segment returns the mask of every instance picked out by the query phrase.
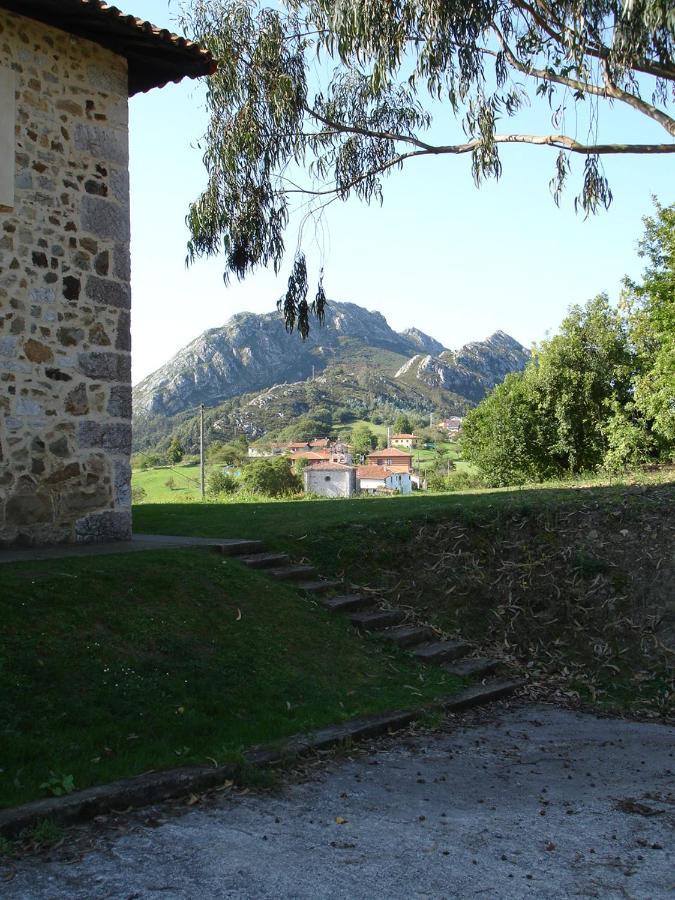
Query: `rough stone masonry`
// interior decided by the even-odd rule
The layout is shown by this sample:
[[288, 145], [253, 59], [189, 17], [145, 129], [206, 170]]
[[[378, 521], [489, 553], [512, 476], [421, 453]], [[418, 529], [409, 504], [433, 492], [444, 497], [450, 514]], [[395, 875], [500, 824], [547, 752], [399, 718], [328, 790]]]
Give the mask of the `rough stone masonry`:
[[130, 232], [128, 158], [128, 94], [213, 70], [210, 56], [196, 45], [126, 15], [97, 1], [65, 0], [59, 8], [64, 22], [44, 21], [44, 7], [27, 0], [16, 15], [13, 0], [0, 0], [0, 249], [0, 546], [129, 538], [131, 529], [130, 450], [131, 445]]
[[0, 213], [0, 492], [0, 541], [36, 543], [130, 537], [131, 530], [130, 453], [131, 432], [130, 281], [127, 104], [127, 60], [91, 42], [0, 9], [0, 66], [14, 72], [16, 104], [15, 194], [13, 208]]

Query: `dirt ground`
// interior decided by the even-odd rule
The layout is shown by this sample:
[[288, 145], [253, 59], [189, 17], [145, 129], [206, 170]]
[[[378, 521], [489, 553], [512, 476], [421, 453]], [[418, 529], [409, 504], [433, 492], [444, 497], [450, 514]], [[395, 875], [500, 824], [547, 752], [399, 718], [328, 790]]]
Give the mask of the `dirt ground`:
[[186, 900], [220, 898], [468, 898], [666, 898], [674, 891], [673, 830], [675, 823], [675, 729], [658, 724], [603, 718], [546, 705], [522, 704], [449, 720], [441, 732], [404, 735], [375, 743], [364, 751], [314, 767], [307, 776], [289, 780], [279, 793], [227, 793], [190, 808], [159, 808], [130, 816], [121, 830], [93, 824], [70, 835], [72, 843], [47, 856], [28, 857], [0, 868], [0, 894], [7, 900], [93, 900], [99, 898]]

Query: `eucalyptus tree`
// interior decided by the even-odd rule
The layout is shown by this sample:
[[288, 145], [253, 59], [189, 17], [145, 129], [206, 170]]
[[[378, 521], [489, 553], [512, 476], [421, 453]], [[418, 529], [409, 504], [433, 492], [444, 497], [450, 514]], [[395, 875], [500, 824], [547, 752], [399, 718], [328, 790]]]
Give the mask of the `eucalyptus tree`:
[[[672, 0], [276, 0], [191, 0], [182, 25], [214, 54], [219, 64], [207, 87], [209, 123], [202, 150], [208, 178], [205, 190], [190, 207], [188, 258], [224, 254], [225, 275], [241, 278], [260, 265], [281, 266], [290, 210], [303, 203], [309, 221], [334, 200], [381, 201], [385, 176], [422, 157], [469, 156], [475, 184], [502, 175], [501, 148], [505, 145], [530, 145], [554, 151], [550, 189], [559, 204], [575, 154], [583, 159], [583, 174], [573, 203], [587, 215], [610, 205], [613, 196], [601, 162], [609, 154], [665, 154], [675, 152], [675, 120], [667, 107], [675, 85], [675, 7]], [[308, 281], [301, 236], [286, 293], [280, 302], [287, 328], [308, 334], [311, 310], [321, 319], [326, 301], [320, 279], [314, 301], [308, 302]], [[600, 140], [600, 126], [615, 116], [617, 107], [626, 107], [656, 125], [662, 134], [660, 140], [637, 143], [631, 140], [631, 125], [617, 141]], [[531, 103], [545, 109], [544, 128], [534, 133], [518, 127], [523, 108]], [[450, 112], [461, 127], [461, 140], [436, 140]]]

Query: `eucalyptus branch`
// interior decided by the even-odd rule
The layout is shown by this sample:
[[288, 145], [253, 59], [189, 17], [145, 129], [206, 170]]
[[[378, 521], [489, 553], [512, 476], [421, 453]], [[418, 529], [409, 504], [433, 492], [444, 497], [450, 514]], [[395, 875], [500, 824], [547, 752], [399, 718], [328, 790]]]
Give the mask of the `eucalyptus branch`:
[[668, 133], [675, 137], [675, 119], [646, 101], [618, 87], [611, 77], [607, 60], [601, 59], [601, 67], [607, 96], [619, 100], [656, 121], [664, 127]]
[[606, 90], [590, 82], [583, 81], [559, 74], [550, 69], [540, 69], [525, 63], [517, 58], [507, 43], [500, 29], [495, 24], [493, 28], [505, 55], [512, 67], [524, 74], [546, 81], [551, 81], [585, 93], [601, 96], [605, 96]]

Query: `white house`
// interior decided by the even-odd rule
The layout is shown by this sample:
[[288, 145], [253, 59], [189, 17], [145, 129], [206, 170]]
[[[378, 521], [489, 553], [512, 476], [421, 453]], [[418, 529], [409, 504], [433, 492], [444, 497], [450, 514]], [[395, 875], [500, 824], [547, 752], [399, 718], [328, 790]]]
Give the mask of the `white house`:
[[410, 472], [404, 467], [390, 467], [378, 465], [364, 465], [357, 468], [356, 475], [360, 492], [373, 493], [380, 491], [408, 494], [412, 492], [412, 484]]
[[403, 433], [392, 435], [391, 442], [393, 447], [412, 449], [416, 447], [417, 443], [417, 436], [413, 434]]

